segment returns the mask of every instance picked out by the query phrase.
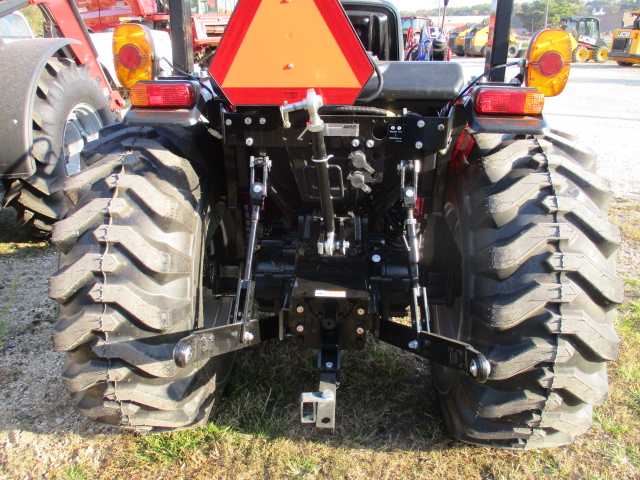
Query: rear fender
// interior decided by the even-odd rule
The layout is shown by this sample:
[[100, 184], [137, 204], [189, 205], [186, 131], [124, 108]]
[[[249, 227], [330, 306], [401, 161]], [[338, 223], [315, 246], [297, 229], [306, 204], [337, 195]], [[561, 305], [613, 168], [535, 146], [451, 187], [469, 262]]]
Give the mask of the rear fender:
[[0, 144], [2, 148], [0, 155], [0, 178], [6, 179], [27, 178], [35, 172], [35, 161], [31, 152], [32, 146], [32, 128], [34, 100], [39, 78], [49, 59], [60, 49], [77, 41], [68, 39], [53, 38], [51, 39], [31, 39], [0, 45], [0, 63], [3, 67], [0, 71], [0, 131]]

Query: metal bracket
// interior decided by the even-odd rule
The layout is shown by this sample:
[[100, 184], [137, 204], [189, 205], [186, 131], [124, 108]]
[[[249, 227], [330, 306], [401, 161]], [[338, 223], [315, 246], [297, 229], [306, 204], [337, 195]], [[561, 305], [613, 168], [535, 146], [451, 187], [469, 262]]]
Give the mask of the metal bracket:
[[[338, 372], [341, 368], [341, 353], [338, 342], [340, 327], [337, 323], [330, 328], [321, 328], [321, 344], [318, 350], [318, 367], [320, 371], [320, 377], [319, 392], [305, 392], [301, 394], [301, 423], [314, 423], [319, 432], [333, 434], [335, 430], [335, 421], [337, 378]], [[324, 314], [331, 316], [331, 310], [327, 307]]]

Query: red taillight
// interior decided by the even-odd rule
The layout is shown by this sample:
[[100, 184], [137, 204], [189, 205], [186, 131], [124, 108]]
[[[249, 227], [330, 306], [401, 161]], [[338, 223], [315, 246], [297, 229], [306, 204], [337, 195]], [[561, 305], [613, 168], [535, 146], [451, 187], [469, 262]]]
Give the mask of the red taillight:
[[564, 61], [562, 57], [558, 52], [554, 51], [550, 51], [543, 54], [539, 61], [538, 66], [541, 72], [542, 73], [547, 76], [553, 76], [557, 75], [561, 71], [564, 66]]
[[503, 89], [495, 88], [482, 88], [477, 91], [475, 99], [475, 109], [478, 113], [485, 114], [497, 114], [518, 115], [541, 114], [544, 104], [544, 95], [536, 89], [512, 88]]
[[125, 67], [130, 69], [134, 69], [138, 67], [142, 59], [141, 53], [135, 46], [131, 45], [124, 45], [121, 49], [119, 53], [120, 63]]
[[168, 82], [164, 83], [158, 82], [154, 82], [146, 83], [142, 82], [136, 84], [131, 87], [129, 93], [131, 102], [133, 106], [156, 107], [189, 108], [193, 106], [195, 102], [195, 90], [193, 84], [186, 82]]

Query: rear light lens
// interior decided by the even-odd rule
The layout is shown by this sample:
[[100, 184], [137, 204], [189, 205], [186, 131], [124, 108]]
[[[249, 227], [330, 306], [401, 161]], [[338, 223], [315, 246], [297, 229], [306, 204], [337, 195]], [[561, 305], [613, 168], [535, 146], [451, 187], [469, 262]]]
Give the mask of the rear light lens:
[[512, 88], [482, 88], [477, 91], [475, 98], [475, 109], [478, 113], [483, 114], [518, 115], [541, 115], [544, 104], [544, 95], [536, 89]]
[[553, 76], [559, 74], [564, 66], [564, 62], [562, 56], [558, 52], [550, 51], [543, 54], [539, 61], [538, 67], [539, 67], [541, 73], [548, 76]]
[[129, 69], [133, 69], [139, 66], [142, 59], [140, 52], [135, 46], [131, 45], [126, 45], [121, 48], [120, 53], [120, 60], [123, 66]]
[[112, 48], [116, 73], [118, 80], [123, 87], [128, 88], [140, 81], [151, 80], [157, 75], [159, 67], [155, 52], [151, 31], [146, 26], [139, 24], [125, 24], [118, 25], [114, 31]]
[[129, 92], [131, 102], [134, 107], [180, 108], [189, 108], [193, 106], [196, 98], [194, 85], [189, 82], [142, 82], [132, 86]]

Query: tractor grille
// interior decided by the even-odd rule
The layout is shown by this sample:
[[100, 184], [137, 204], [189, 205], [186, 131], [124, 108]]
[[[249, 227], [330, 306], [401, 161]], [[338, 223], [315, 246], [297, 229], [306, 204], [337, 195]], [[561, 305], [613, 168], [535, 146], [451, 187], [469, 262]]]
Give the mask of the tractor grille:
[[614, 38], [612, 46], [612, 50], [620, 51], [629, 52], [630, 43], [631, 43], [630, 39], [618, 38]]

